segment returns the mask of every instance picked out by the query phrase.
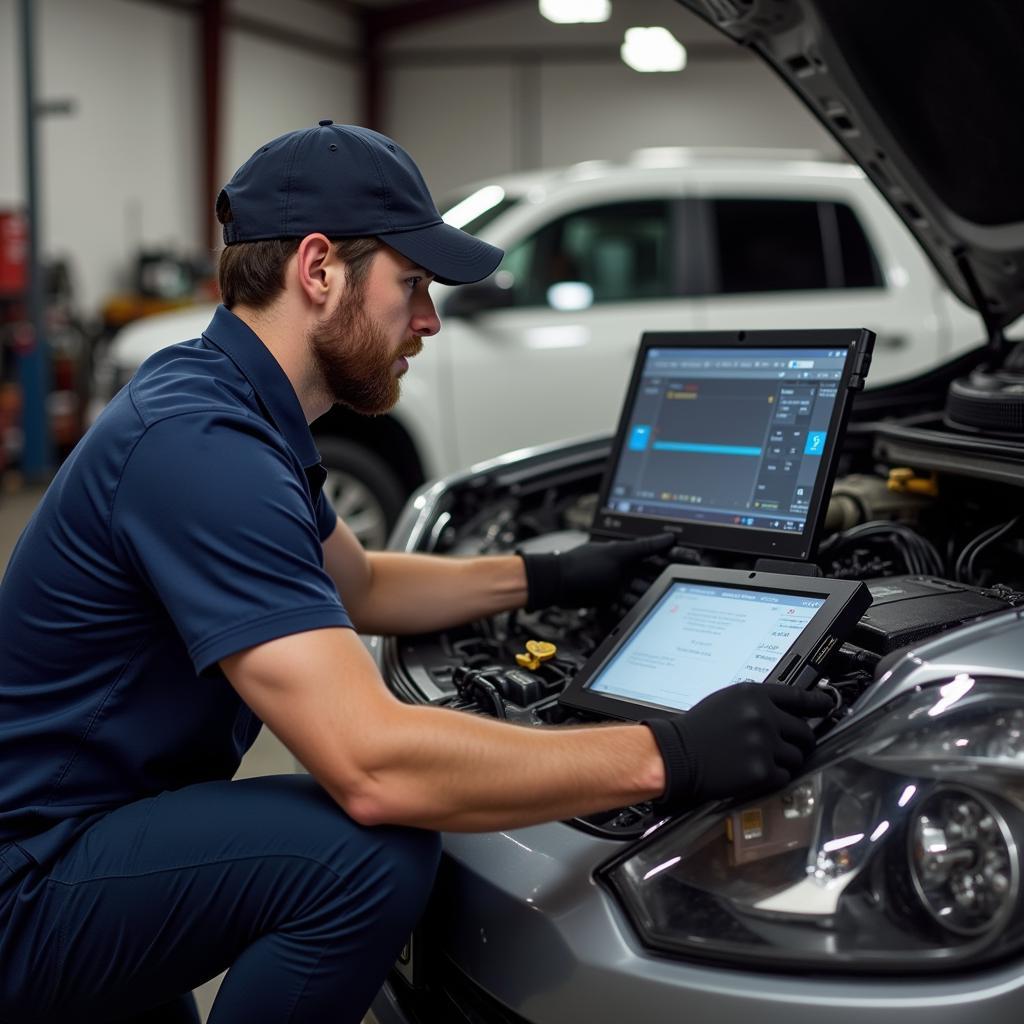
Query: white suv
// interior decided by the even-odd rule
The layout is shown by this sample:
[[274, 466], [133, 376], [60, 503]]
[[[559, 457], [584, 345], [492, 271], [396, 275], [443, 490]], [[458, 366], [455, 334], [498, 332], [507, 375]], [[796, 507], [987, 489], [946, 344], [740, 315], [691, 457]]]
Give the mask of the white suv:
[[[499, 272], [477, 285], [433, 286], [444, 329], [427, 344], [403, 382], [403, 398], [390, 416], [365, 418], [338, 407], [314, 425], [336, 507], [368, 546], [381, 546], [407, 495], [423, 481], [515, 448], [612, 430], [639, 337], [646, 330], [866, 327], [878, 334], [871, 376], [874, 385], [914, 374], [978, 342], [977, 316], [950, 294], [905, 228], [858, 168], [802, 152], [643, 150], [625, 165], [594, 161], [559, 170], [512, 175], [468, 188], [446, 205], [445, 219], [507, 250]], [[146, 356], [163, 346], [201, 334], [213, 307], [197, 307], [131, 323], [116, 336], [98, 364], [94, 393], [102, 404]]]

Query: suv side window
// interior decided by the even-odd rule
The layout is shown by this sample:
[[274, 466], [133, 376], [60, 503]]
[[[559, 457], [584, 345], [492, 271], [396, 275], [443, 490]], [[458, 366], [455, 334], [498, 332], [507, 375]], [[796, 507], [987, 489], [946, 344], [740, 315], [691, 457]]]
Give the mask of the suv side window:
[[548, 306], [548, 291], [553, 285], [565, 282], [581, 282], [591, 288], [593, 304], [674, 296], [677, 292], [673, 285], [671, 236], [672, 232], [671, 204], [667, 201], [655, 200], [617, 203], [576, 211], [550, 223], [508, 251], [501, 268], [513, 275], [513, 306]]
[[718, 257], [718, 281], [712, 291], [726, 294], [873, 287], [882, 285], [881, 273], [864, 232], [851, 209], [845, 204], [804, 200], [713, 199], [711, 219], [717, 241]]

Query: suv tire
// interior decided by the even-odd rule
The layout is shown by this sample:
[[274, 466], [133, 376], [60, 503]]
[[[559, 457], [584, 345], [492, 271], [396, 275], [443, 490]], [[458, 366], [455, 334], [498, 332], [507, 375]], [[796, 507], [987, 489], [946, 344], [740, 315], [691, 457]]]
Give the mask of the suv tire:
[[369, 549], [383, 548], [406, 499], [406, 491], [393, 469], [375, 452], [357, 443], [334, 437], [318, 436], [316, 440], [328, 476], [323, 489], [338, 514], [354, 532], [364, 546]]

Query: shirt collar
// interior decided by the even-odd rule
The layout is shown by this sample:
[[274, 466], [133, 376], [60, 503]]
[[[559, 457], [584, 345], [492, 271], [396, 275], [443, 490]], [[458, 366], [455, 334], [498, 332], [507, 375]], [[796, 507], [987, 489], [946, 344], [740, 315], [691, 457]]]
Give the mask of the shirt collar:
[[305, 468], [318, 464], [320, 457], [298, 398], [290, 381], [277, 361], [258, 336], [238, 317], [224, 306], [219, 305], [203, 335], [205, 339], [224, 352], [238, 367], [252, 385], [263, 407]]

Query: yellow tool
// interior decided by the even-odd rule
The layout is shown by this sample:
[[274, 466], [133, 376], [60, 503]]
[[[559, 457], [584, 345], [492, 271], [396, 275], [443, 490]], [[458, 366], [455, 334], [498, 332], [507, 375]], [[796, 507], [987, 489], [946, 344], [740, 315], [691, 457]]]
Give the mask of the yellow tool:
[[515, 660], [519, 666], [534, 671], [538, 669], [541, 663], [554, 657], [557, 652], [557, 648], [554, 644], [543, 641], [531, 640], [526, 643], [526, 652], [515, 654]]

